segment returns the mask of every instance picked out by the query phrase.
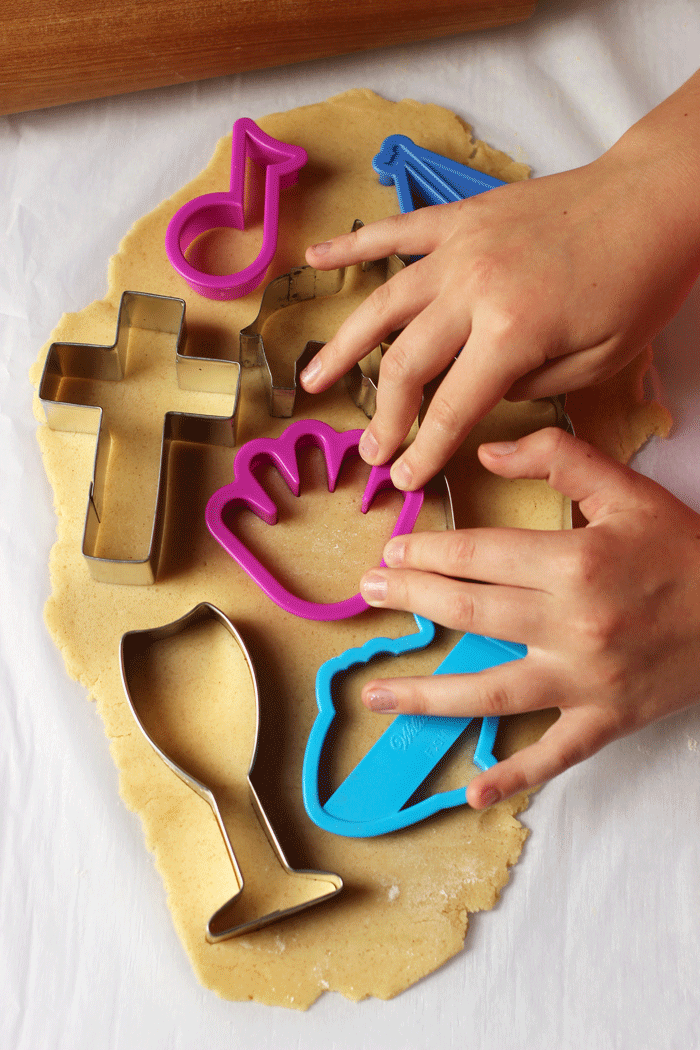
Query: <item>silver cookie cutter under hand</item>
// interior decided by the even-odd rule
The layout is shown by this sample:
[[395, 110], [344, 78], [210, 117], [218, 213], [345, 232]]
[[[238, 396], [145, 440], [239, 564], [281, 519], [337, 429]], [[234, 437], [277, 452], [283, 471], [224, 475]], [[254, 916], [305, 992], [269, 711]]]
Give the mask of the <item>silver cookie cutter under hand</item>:
[[[212, 944], [255, 931], [336, 896], [343, 888], [343, 880], [334, 873], [291, 868], [264, 809], [253, 783], [253, 772], [256, 760], [260, 708], [257, 682], [251, 658], [238, 631], [222, 611], [205, 601], [177, 620], [155, 629], [127, 632], [121, 639], [120, 651], [122, 680], [128, 704], [136, 722], [148, 742], [167, 767], [211, 807], [228, 853], [239, 889], [207, 922], [206, 939]], [[245, 881], [213, 790], [180, 766], [157, 744], [146, 728], [139, 714], [139, 703], [132, 679], [150, 646], [199, 625], [207, 619], [219, 622], [230, 633], [233, 644], [238, 646], [246, 662], [253, 687], [256, 716], [253, 754], [247, 776], [247, 783], [252, 809], [268, 840], [282, 869], [291, 877], [308, 881], [310, 892], [309, 899], [230, 925], [226, 918], [228, 909], [245, 894]]]
[[[265, 289], [256, 319], [240, 332], [240, 361], [243, 367], [262, 367], [268, 392], [270, 416], [285, 418], [292, 417], [295, 401], [299, 366], [324, 344], [316, 342], [308, 342], [295, 360], [283, 362], [276, 360], [274, 351], [265, 345], [262, 332], [266, 323], [277, 312], [290, 306], [317, 298], [332, 296], [341, 291], [346, 282], [348, 267], [324, 271], [308, 266], [295, 268], [270, 282]], [[358, 365], [353, 365], [345, 379], [347, 388], [353, 400], [370, 419], [374, 413], [376, 402], [376, 381]], [[387, 281], [406, 266], [397, 254], [380, 260], [360, 264], [364, 273], [374, 268], [381, 268], [383, 282]], [[377, 376], [381, 357], [381, 347], [376, 347], [368, 355]], [[352, 228], [353, 232], [364, 225], [357, 219]]]
[[[120, 300], [115, 341], [111, 346], [57, 342], [50, 345], [39, 386], [39, 395], [49, 428], [61, 431], [94, 434], [97, 438], [82, 544], [82, 551], [93, 578], [100, 582], [133, 585], [150, 584], [155, 581], [160, 553], [167, 501], [169, 453], [173, 441], [209, 445], [234, 447], [236, 438], [235, 426], [240, 384], [240, 362], [197, 357], [183, 353], [186, 340], [185, 302], [181, 299], [125, 290]], [[103, 420], [103, 409], [97, 405], [65, 402], [61, 398], [62, 383], [67, 380], [89, 380], [120, 381], [125, 377], [130, 329], [138, 329], [173, 335], [177, 381], [181, 389], [233, 395], [232, 410], [229, 416], [203, 415], [178, 411], [166, 412], [164, 419], [154, 517], [146, 558], [108, 558], [97, 556], [97, 544], [105, 492], [111, 441]]]

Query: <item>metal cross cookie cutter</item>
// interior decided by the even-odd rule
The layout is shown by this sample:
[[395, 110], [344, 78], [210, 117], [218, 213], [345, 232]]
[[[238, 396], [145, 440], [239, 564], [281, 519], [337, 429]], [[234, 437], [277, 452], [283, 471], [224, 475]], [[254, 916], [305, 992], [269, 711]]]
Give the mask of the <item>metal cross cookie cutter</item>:
[[[332, 693], [334, 678], [381, 655], [397, 655], [425, 648], [435, 639], [435, 624], [415, 614], [418, 632], [397, 639], [375, 638], [324, 663], [317, 673], [316, 694], [319, 711], [308, 740], [303, 763], [303, 798], [308, 815], [321, 829], [346, 837], [372, 837], [401, 829], [423, 820], [442, 810], [466, 805], [466, 786], [414, 800], [427, 778], [472, 722], [472, 718], [414, 715], [398, 715], [327, 801], [320, 800], [320, 772], [327, 740], [337, 717]], [[524, 646], [466, 632], [433, 674], [473, 673], [524, 657], [528, 649]], [[474, 756], [474, 764], [484, 771], [497, 763], [493, 753], [499, 717], [483, 718]]]
[[[239, 888], [229, 901], [216, 911], [206, 925], [206, 940], [215, 943], [257, 930], [336, 896], [343, 888], [342, 879], [334, 873], [295, 869], [290, 866], [266, 814], [253, 782], [257, 748], [259, 713], [259, 698], [257, 682], [252, 662], [240, 635], [229, 619], [216, 606], [202, 602], [178, 620], [155, 629], [129, 632], [122, 637], [120, 649], [122, 681], [129, 706], [136, 722], [151, 746], [172, 772], [209, 804], [217, 821]], [[242, 872], [221, 813], [214, 790], [181, 767], [156, 742], [146, 729], [139, 711], [141, 705], [148, 697], [139, 692], [138, 673], [154, 644], [195, 628], [207, 620], [218, 622], [229, 632], [232, 644], [238, 646], [246, 662], [252, 683], [256, 713], [254, 750], [247, 776], [250, 803], [257, 822], [262, 828], [281, 867], [291, 879], [304, 880], [308, 885], [309, 898], [284, 908], [246, 918], [243, 922], [230, 925], [231, 919], [226, 917], [232, 904], [246, 894], [246, 877], [253, 874]]]
[[[49, 427], [56, 430], [97, 435], [93, 470], [82, 543], [82, 551], [93, 578], [100, 582], [133, 585], [150, 584], [155, 581], [160, 553], [167, 497], [169, 453], [172, 441], [233, 447], [235, 443], [235, 426], [240, 380], [240, 364], [236, 362], [198, 357], [184, 353], [186, 339], [185, 304], [183, 300], [127, 290], [121, 295], [115, 342], [110, 346], [70, 343], [55, 343], [50, 346], [39, 385], [39, 395]], [[62, 387], [65, 381], [82, 380], [119, 382], [126, 376], [129, 334], [132, 328], [173, 335], [177, 381], [181, 389], [233, 395], [231, 414], [223, 416], [190, 414], [182, 411], [167, 412], [164, 419], [154, 517], [147, 554], [142, 558], [104, 558], [97, 555], [97, 543], [106, 486], [111, 440], [107, 427], [103, 425], [103, 408], [91, 403], [71, 403], [62, 399]]]
[[[285, 418], [292, 416], [296, 397], [298, 365], [310, 352], [321, 347], [321, 343], [308, 343], [295, 360], [283, 362], [276, 359], [275, 353], [265, 344], [262, 333], [266, 323], [275, 313], [292, 305], [337, 294], [346, 284], [348, 267], [325, 271], [308, 266], [295, 268], [270, 282], [264, 292], [256, 319], [240, 332], [240, 360], [243, 367], [262, 367], [268, 391], [270, 416]], [[346, 377], [346, 384], [353, 400], [370, 419], [374, 413], [376, 402], [376, 387], [374, 381], [356, 363]], [[380, 267], [383, 282], [387, 281], [406, 266], [396, 254], [380, 260], [361, 264], [363, 273]], [[372, 352], [376, 375], [381, 359], [381, 348], [377, 347]], [[362, 227], [363, 223], [357, 219], [352, 226], [352, 233]]]
[[[280, 191], [297, 182], [299, 170], [307, 163], [307, 153], [303, 148], [281, 142], [262, 131], [251, 118], [241, 118], [233, 124], [230, 191], [205, 194], [188, 202], [175, 213], [167, 227], [165, 245], [169, 262], [195, 292], [210, 299], [227, 300], [243, 297], [260, 285], [276, 252], [279, 226]], [[219, 276], [208, 274], [190, 264], [184, 254], [193, 241], [204, 232], [223, 227], [244, 231], [245, 227], [245, 198], [246, 162], [249, 158], [265, 170], [264, 210], [262, 246], [256, 259], [241, 271]]]
[[[234, 481], [215, 492], [206, 506], [206, 524], [217, 542], [224, 548], [279, 607], [297, 616], [312, 620], [333, 621], [356, 615], [369, 608], [360, 593], [341, 601], [329, 603], [317, 603], [304, 600], [292, 594], [262, 564], [234, 532], [227, 520], [229, 510], [237, 505], [246, 507], [269, 525], [277, 522], [277, 507], [255, 477], [255, 468], [265, 460], [275, 464], [293, 495], [299, 496], [300, 483], [297, 449], [311, 444], [322, 451], [326, 464], [329, 492], [334, 491], [343, 461], [350, 454], [357, 454], [362, 430], [339, 432], [320, 420], [300, 420], [293, 423], [277, 438], [254, 439], [241, 446], [234, 459]], [[412, 531], [423, 501], [423, 490], [401, 493], [404, 501], [392, 535], [402, 535]], [[372, 467], [363, 496], [361, 510], [366, 514], [379, 490], [393, 486], [390, 474], [390, 465]]]
[[417, 145], [407, 136], [396, 134], [386, 137], [372, 163], [382, 185], [395, 185], [400, 209], [402, 213], [410, 212], [422, 204], [431, 205], [451, 202], [477, 195], [489, 189], [507, 185], [503, 181]]

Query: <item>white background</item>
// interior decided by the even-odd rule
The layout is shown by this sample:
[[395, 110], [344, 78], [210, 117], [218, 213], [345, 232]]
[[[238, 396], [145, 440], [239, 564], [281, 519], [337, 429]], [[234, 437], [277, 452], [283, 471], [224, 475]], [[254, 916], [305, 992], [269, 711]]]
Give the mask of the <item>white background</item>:
[[[519, 27], [0, 119], [0, 1050], [233, 1048], [473, 1048], [477, 1050], [692, 1050], [700, 1045], [700, 707], [609, 747], [542, 790], [523, 819], [533, 832], [496, 910], [472, 918], [464, 953], [393, 1001], [353, 1004], [329, 994], [306, 1014], [220, 1000], [197, 985], [170, 921], [159, 877], [144, 847], [139, 822], [118, 800], [116, 774], [95, 709], [67, 675], [42, 623], [42, 606], [48, 594], [47, 556], [55, 531], [50, 492], [37, 448], [27, 371], [63, 310], [77, 310], [105, 293], [107, 261], [131, 223], [199, 172], [234, 120], [316, 101], [351, 87], [369, 86], [391, 99], [406, 97], [447, 105], [475, 126], [475, 134], [532, 165], [535, 177], [590, 161], [700, 65], [700, 7], [691, 0], [540, 0], [535, 17]], [[637, 463], [700, 510], [700, 450], [698, 376], [700, 289], [697, 285], [677, 318], [658, 340], [658, 367], [677, 426], [670, 441], [651, 443]]]

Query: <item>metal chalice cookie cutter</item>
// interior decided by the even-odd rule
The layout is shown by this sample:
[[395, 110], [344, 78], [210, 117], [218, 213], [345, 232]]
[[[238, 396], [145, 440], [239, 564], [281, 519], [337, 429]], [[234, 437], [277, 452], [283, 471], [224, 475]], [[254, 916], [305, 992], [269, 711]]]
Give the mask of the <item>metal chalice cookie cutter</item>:
[[[206, 510], [206, 522], [211, 534], [278, 606], [294, 615], [308, 619], [325, 621], [338, 620], [356, 615], [369, 608], [360, 593], [341, 601], [326, 603], [310, 602], [295, 596], [275, 578], [234, 532], [227, 520], [228, 511], [235, 506], [246, 507], [269, 525], [277, 522], [277, 507], [255, 476], [256, 467], [266, 460], [275, 465], [293, 494], [299, 496], [300, 480], [297, 453], [300, 447], [311, 445], [321, 449], [325, 460], [329, 491], [334, 492], [342, 464], [348, 455], [357, 454], [362, 430], [339, 432], [320, 420], [299, 420], [287, 427], [280, 437], [254, 439], [241, 446], [234, 459], [234, 481], [216, 491], [209, 500]], [[412, 532], [423, 501], [423, 491], [401, 493], [404, 499], [392, 536]], [[366, 514], [379, 490], [393, 486], [389, 465], [371, 468], [361, 505], [362, 512]]]
[[[239, 886], [238, 891], [209, 918], [206, 929], [206, 940], [215, 943], [257, 930], [336, 896], [343, 888], [342, 878], [334, 873], [295, 869], [290, 866], [267, 816], [253, 782], [257, 748], [259, 716], [259, 693], [253, 664], [240, 635], [229, 619], [216, 607], [208, 603], [201, 603], [178, 620], [151, 630], [127, 632], [121, 639], [120, 653], [122, 681], [129, 706], [136, 722], [150, 745], [170, 770], [210, 805], [218, 825]], [[214, 791], [175, 762], [155, 741], [146, 729], [139, 714], [139, 704], [132, 681], [133, 675], [148, 648], [153, 644], [195, 627], [207, 619], [217, 621], [230, 633], [233, 644], [238, 646], [246, 661], [252, 682], [256, 712], [255, 743], [247, 780], [251, 806], [281, 866], [288, 875], [308, 880], [310, 889], [317, 887], [310, 898], [287, 908], [275, 910], [234, 925], [228, 925], [225, 916], [229, 907], [245, 893], [245, 877], [238, 863], [233, 845], [221, 813]]]
[[[275, 313], [288, 307], [317, 298], [335, 295], [343, 289], [347, 279], [348, 267], [324, 271], [308, 266], [295, 268], [270, 282], [264, 292], [256, 318], [240, 332], [240, 361], [243, 367], [262, 367], [268, 393], [270, 416], [285, 418], [292, 416], [296, 397], [298, 366], [323, 344], [315, 342], [308, 342], [295, 360], [290, 362], [277, 361], [274, 350], [265, 344], [263, 333], [264, 326]], [[369, 419], [373, 415], [376, 404], [376, 388], [374, 376], [367, 375], [359, 365], [354, 365], [345, 377], [345, 382], [351, 397]], [[380, 268], [383, 281], [387, 281], [406, 266], [396, 254], [380, 260], [361, 264], [362, 272]], [[368, 356], [376, 374], [381, 360], [381, 347], [377, 347]], [[351, 228], [353, 232], [364, 225], [357, 219]]]
[[[121, 295], [115, 341], [111, 346], [70, 343], [53, 343], [49, 348], [39, 387], [39, 394], [48, 426], [54, 430], [94, 434], [97, 438], [82, 544], [82, 551], [92, 576], [100, 582], [133, 585], [152, 584], [155, 580], [160, 553], [167, 500], [169, 453], [173, 441], [234, 447], [240, 379], [240, 363], [199, 357], [184, 353], [186, 338], [185, 305], [184, 300], [128, 290]], [[227, 417], [180, 412], [167, 412], [164, 419], [154, 517], [147, 555], [143, 558], [104, 558], [97, 555], [97, 543], [105, 491], [111, 442], [109, 432], [103, 424], [103, 409], [97, 405], [66, 402], [61, 398], [62, 381], [81, 379], [120, 382], [126, 374], [129, 336], [131, 328], [173, 335], [178, 386], [187, 390], [233, 395], [232, 412]]]
[[[303, 148], [282, 142], [263, 132], [251, 118], [241, 118], [233, 125], [230, 187], [228, 191], [205, 194], [186, 203], [172, 217], [166, 231], [165, 245], [168, 258], [174, 268], [195, 292], [210, 299], [227, 300], [242, 297], [253, 291], [263, 280], [277, 249], [280, 197], [281, 190], [296, 183], [299, 171], [307, 162], [307, 153]], [[244, 231], [245, 227], [245, 200], [246, 162], [248, 158], [265, 169], [264, 211], [262, 245], [256, 259], [241, 271], [224, 275], [212, 275], [195, 268], [185, 257], [186, 250], [200, 234], [223, 227]]]

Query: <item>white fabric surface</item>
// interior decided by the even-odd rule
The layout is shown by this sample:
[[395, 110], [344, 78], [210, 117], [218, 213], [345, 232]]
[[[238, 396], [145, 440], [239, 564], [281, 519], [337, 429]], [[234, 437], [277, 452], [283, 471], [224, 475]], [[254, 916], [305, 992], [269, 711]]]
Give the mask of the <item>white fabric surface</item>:
[[[36, 440], [27, 370], [63, 310], [77, 310], [105, 293], [107, 261], [131, 223], [199, 171], [234, 120], [315, 101], [351, 87], [368, 86], [393, 99], [407, 97], [448, 105], [474, 125], [477, 135], [532, 165], [536, 176], [587, 162], [690, 75], [700, 62], [700, 6], [690, 0], [540, 0], [535, 17], [519, 27], [0, 119], [0, 595], [0, 1050], [239, 1048], [467, 1048], [497, 1050], [689, 1050], [700, 1045], [700, 706], [620, 742], [546, 786], [523, 817], [532, 834], [497, 908], [471, 920], [465, 951], [435, 974], [390, 1003], [372, 1000], [356, 1005], [329, 994], [306, 1014], [222, 1001], [198, 986], [170, 922], [159, 877], [144, 846], [139, 822], [117, 799], [117, 776], [95, 708], [67, 674], [41, 620], [48, 589], [47, 557], [56, 526]], [[698, 286], [658, 341], [659, 371], [677, 425], [671, 440], [649, 444], [637, 463], [696, 508], [700, 508], [699, 372], [700, 290]]]

